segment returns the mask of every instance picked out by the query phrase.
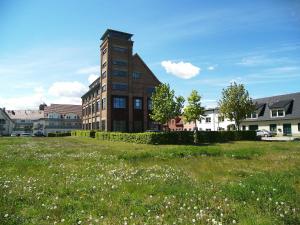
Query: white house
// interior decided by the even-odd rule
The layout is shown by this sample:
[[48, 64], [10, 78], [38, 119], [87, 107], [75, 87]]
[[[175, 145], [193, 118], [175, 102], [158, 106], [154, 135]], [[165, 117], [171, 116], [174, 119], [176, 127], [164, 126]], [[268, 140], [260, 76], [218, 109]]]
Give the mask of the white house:
[[34, 132], [41, 131], [44, 135], [48, 135], [48, 133], [58, 133], [69, 132], [69, 131], [81, 129], [82, 125], [82, 109], [81, 105], [56, 104], [52, 104], [49, 106], [45, 107], [44, 112], [44, 117], [34, 122]]
[[267, 97], [253, 100], [256, 106], [256, 110], [245, 120], [241, 124], [241, 128], [244, 130], [259, 130], [263, 129], [271, 131], [276, 132], [278, 136], [287, 135], [300, 136], [300, 92], [296, 93]]
[[14, 124], [12, 120], [7, 113], [6, 114], [5, 108], [0, 108], [0, 136], [6, 136], [11, 135], [12, 132], [14, 127]]
[[234, 121], [230, 121], [230, 120], [219, 115], [219, 108], [209, 108], [211, 109], [206, 109], [203, 116], [202, 115], [201, 120], [197, 121], [197, 124], [198, 130], [207, 131], [217, 131], [228, 130], [232, 130], [234, 126]]

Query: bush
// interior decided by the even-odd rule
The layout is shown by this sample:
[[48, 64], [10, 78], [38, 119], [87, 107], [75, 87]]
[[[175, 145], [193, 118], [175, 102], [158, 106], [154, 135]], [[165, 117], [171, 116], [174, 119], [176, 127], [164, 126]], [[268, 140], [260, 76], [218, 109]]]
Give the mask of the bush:
[[48, 133], [48, 137], [62, 137], [71, 136], [71, 132], [66, 132], [62, 133]]
[[92, 130], [76, 130], [71, 132], [71, 136], [87, 137], [90, 137], [95, 138], [95, 135], [96, 131]]
[[[155, 144], [194, 144], [194, 133], [190, 131], [164, 132], [159, 132], [155, 133], [150, 132], [140, 133], [131, 133], [109, 132], [101, 132], [91, 133], [95, 131], [81, 131], [81, 134], [76, 133], [76, 136], [89, 136], [101, 140], [118, 141], [134, 143]], [[197, 134], [198, 143], [219, 143], [231, 141], [248, 140], [255, 140], [257, 139], [255, 131], [198, 131]]]

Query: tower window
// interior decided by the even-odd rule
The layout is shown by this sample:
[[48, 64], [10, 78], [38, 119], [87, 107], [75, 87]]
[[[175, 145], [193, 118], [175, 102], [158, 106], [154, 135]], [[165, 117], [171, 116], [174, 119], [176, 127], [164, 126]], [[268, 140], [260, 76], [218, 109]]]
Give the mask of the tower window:
[[124, 91], [128, 90], [128, 85], [123, 83], [113, 83], [112, 85], [112, 89], [115, 90]]
[[113, 100], [113, 108], [118, 109], [122, 109], [126, 108], [126, 98], [124, 97], [114, 97]]
[[139, 98], [135, 98], [134, 101], [134, 109], [136, 109], [141, 110], [142, 108], [142, 99]]

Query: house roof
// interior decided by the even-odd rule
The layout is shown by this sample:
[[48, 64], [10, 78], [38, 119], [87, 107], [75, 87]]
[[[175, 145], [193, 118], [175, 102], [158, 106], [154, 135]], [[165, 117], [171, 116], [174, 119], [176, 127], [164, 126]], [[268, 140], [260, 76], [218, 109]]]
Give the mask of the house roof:
[[14, 122], [12, 120], [5, 110], [5, 108], [1, 109], [3, 108], [0, 108], [0, 113], [2, 113], [6, 118], [12, 122]]
[[133, 34], [123, 32], [115, 30], [109, 29], [107, 29], [103, 35], [102, 34], [101, 40], [104, 40], [107, 36], [110, 37], [114, 37], [123, 39], [130, 40], [133, 35]]
[[12, 120], [18, 120], [16, 119], [25, 120], [37, 120], [44, 117], [44, 111], [40, 110], [8, 110], [6, 111], [9, 116]]
[[[258, 106], [265, 106], [264, 110], [260, 114], [257, 119], [246, 119], [246, 121], [261, 121], [272, 120], [293, 119], [300, 119], [300, 92], [296, 92], [298, 93], [293, 93], [289, 94], [273, 96], [263, 98], [255, 99], [252, 101], [257, 105], [256, 110], [259, 110]], [[271, 110], [274, 109], [285, 109], [285, 117], [271, 117]]]
[[69, 113], [73, 113], [80, 116], [81, 118], [82, 114], [82, 106], [80, 105], [62, 104], [52, 104], [49, 106], [44, 108], [46, 109], [44, 110], [45, 114], [54, 113], [58, 113], [62, 115], [68, 114]]

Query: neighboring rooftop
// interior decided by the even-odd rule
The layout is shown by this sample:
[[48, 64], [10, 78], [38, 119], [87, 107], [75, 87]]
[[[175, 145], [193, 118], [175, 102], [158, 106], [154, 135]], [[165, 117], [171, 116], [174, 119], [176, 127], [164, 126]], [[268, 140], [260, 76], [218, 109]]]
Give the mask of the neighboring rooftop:
[[6, 112], [12, 120], [18, 120], [16, 119], [25, 120], [37, 120], [44, 117], [44, 111], [40, 110], [6, 110]]
[[132, 38], [133, 34], [123, 32], [115, 30], [109, 29], [108, 28], [102, 36], [101, 38], [102, 42], [106, 37], [113, 37], [127, 40], [131, 40], [131, 36]]
[[[260, 106], [264, 105], [265, 107], [258, 118], [253, 121], [270, 120], [292, 119], [298, 118], [296, 119], [300, 119], [300, 92], [296, 92], [298, 93], [294, 93], [282, 95], [272, 96], [263, 98], [255, 99], [253, 101], [256, 105], [260, 105]], [[280, 118], [277, 118], [271, 117], [270, 109], [271, 110], [273, 109], [284, 109], [285, 111], [285, 116]]]
[[62, 115], [67, 115], [65, 114], [73, 113], [81, 117], [82, 115], [82, 106], [80, 105], [62, 104], [52, 104], [49, 106], [45, 107], [44, 113], [45, 111], [45, 116], [50, 113], [58, 113]]

